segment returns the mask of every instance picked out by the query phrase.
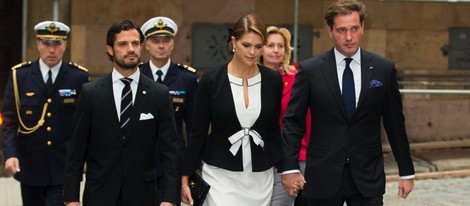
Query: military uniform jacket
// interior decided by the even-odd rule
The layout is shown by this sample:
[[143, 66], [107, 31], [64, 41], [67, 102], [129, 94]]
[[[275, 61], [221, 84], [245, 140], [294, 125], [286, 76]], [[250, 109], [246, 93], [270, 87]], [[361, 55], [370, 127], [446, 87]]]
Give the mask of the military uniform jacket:
[[[3, 135], [4, 141], [3, 149], [5, 160], [12, 157], [18, 157], [21, 171], [15, 174], [15, 178], [22, 183], [30, 185], [54, 185], [63, 184], [64, 176], [64, 169], [67, 150], [67, 142], [71, 134], [72, 119], [75, 111], [76, 103], [82, 84], [89, 81], [89, 76], [85, 69], [75, 64], [63, 61], [58, 74], [53, 85], [52, 90], [48, 91], [44, 82], [39, 66], [39, 60], [38, 60], [14, 67], [12, 72], [9, 77], [4, 94], [4, 104], [2, 110], [4, 117]], [[44, 114], [44, 123], [36, 130], [27, 135], [17, 131], [26, 129], [20, 125], [16, 106], [12, 75], [15, 70], [20, 103], [19, 114], [25, 127], [34, 127]], [[45, 102], [49, 102], [45, 110]]]
[[[190, 71], [184, 66], [175, 64], [176, 63], [171, 62], [170, 66], [166, 75], [162, 83], [169, 88], [172, 99], [173, 104], [175, 113], [175, 118], [178, 135], [179, 144], [183, 152], [185, 147], [183, 136], [183, 120], [186, 125], [187, 134], [189, 134], [189, 131], [192, 126], [191, 117], [194, 99], [197, 89], [198, 85], [197, 80], [197, 76], [194, 72]], [[152, 79], [154, 78], [149, 64], [148, 62], [141, 65], [140, 68], [141, 72], [146, 76]]]

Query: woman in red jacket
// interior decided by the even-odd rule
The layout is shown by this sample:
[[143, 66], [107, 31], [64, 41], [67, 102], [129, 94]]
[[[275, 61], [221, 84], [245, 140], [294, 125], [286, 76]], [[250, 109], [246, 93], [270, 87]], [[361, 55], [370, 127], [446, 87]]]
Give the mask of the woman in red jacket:
[[[282, 119], [286, 112], [292, 89], [292, 85], [294, 84], [297, 71], [294, 65], [290, 65], [290, 60], [292, 48], [290, 45], [291, 35], [289, 31], [285, 28], [280, 28], [273, 26], [267, 28], [268, 35], [267, 40], [261, 60], [261, 63], [265, 66], [281, 73], [283, 82], [283, 92], [280, 116], [279, 121], [282, 129]], [[281, 175], [275, 169], [274, 191], [271, 200], [271, 206], [280, 206], [293, 205], [295, 198], [291, 197], [284, 189], [281, 183]], [[305, 162], [307, 150], [307, 146], [309, 142], [310, 132], [310, 111], [308, 111], [306, 115], [306, 126], [304, 135], [302, 140], [302, 144], [299, 156], [299, 163], [302, 174], [305, 168]]]

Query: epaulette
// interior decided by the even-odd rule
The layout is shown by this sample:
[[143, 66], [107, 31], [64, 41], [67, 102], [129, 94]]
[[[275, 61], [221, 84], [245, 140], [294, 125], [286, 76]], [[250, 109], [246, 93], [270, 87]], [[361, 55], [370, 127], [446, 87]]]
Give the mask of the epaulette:
[[195, 73], [198, 71], [194, 68], [184, 64], [177, 64], [177, 66], [190, 72]]
[[29, 65], [33, 64], [32, 63], [31, 61], [26, 61], [28, 62], [24, 62], [16, 65], [11, 68], [13, 70], [15, 70], [22, 67]]
[[73, 62], [69, 62], [69, 65], [73, 66], [85, 72], [89, 72], [87, 71], [89, 70], [84, 67], [80, 65]]

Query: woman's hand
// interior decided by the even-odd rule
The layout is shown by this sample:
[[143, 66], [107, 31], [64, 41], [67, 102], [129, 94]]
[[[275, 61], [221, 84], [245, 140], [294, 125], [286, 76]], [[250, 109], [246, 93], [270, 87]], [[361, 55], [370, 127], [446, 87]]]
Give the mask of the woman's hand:
[[182, 181], [181, 194], [181, 201], [186, 204], [193, 205], [193, 200], [191, 196], [191, 192], [189, 186], [189, 177], [187, 176], [182, 176], [181, 183]]

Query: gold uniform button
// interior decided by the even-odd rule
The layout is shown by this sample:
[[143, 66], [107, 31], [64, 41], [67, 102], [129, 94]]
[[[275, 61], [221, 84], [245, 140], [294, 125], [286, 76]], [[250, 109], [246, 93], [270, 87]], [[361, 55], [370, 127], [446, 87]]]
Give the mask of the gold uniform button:
[[47, 127], [46, 131], [47, 130], [49, 132], [53, 129], [51, 127]]
[[52, 145], [52, 141], [47, 141], [47, 145], [50, 146]]
[[47, 114], [47, 117], [51, 117], [52, 115], [49, 111]]
[[48, 99], [47, 100], [48, 103], [52, 103], [52, 99], [50, 98]]

